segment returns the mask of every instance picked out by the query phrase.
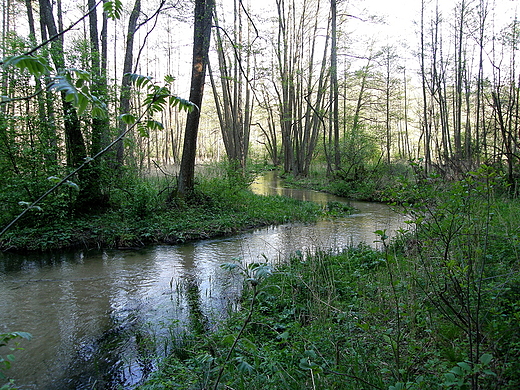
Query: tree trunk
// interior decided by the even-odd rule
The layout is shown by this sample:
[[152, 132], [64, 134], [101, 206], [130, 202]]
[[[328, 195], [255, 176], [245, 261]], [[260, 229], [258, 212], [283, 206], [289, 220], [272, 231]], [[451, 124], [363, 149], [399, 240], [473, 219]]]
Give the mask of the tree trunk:
[[[70, 167], [76, 167], [80, 165], [86, 156], [86, 149], [85, 144], [81, 130], [80, 122], [75, 109], [71, 103], [67, 101], [65, 93], [61, 93], [61, 97], [64, 115], [64, 120], [66, 147], [67, 165]], [[58, 32], [54, 19], [51, 5], [49, 0], [39, 0], [40, 4], [40, 11], [42, 22], [50, 36], [55, 36]], [[62, 37], [52, 41], [51, 46], [51, 56], [57, 72], [63, 71], [65, 65], [65, 61], [63, 51], [63, 44]]]
[[[127, 38], [123, 68], [123, 75], [122, 79], [119, 110], [120, 114], [128, 113], [130, 109], [130, 88], [131, 80], [125, 75], [132, 72], [133, 62], [134, 37], [137, 30], [137, 23], [141, 10], [141, 0], [136, 0], [128, 22]], [[122, 166], [124, 163], [124, 144], [123, 139], [117, 144], [116, 151], [116, 162], [118, 166]], [[120, 135], [126, 131], [127, 126], [123, 121], [119, 121], [119, 127]]]
[[338, 83], [337, 60], [337, 0], [331, 0], [331, 75], [331, 83], [332, 105], [332, 121], [334, 145], [334, 159], [335, 169], [339, 170], [341, 166], [340, 141], [339, 130], [339, 90]]
[[197, 139], [203, 95], [206, 71], [208, 60], [208, 55], [210, 44], [212, 17], [215, 3], [214, 0], [195, 0], [194, 24], [193, 47], [193, 59], [190, 94], [189, 100], [197, 106], [197, 108], [188, 113], [185, 131], [181, 163], [178, 180], [177, 195], [183, 197], [188, 197], [193, 194], [194, 186], [194, 176]]
[[420, 37], [421, 41], [420, 68], [422, 83], [423, 110], [422, 114], [423, 124], [423, 129], [424, 155], [424, 168], [425, 174], [429, 174], [431, 163], [431, 125], [429, 121], [427, 91], [428, 87], [426, 79], [426, 67], [425, 62], [426, 52], [425, 31], [424, 33], [425, 23], [424, 17], [425, 15], [425, 0], [421, 0], [421, 24]]

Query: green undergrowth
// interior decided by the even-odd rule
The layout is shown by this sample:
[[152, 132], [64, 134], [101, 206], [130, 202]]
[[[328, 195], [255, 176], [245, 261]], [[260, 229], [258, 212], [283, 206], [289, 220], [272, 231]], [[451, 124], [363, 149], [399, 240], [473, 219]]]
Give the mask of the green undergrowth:
[[394, 163], [392, 164], [378, 164], [373, 167], [365, 169], [361, 172], [353, 170], [344, 171], [342, 170], [338, 171], [333, 174], [327, 174], [325, 166], [319, 165], [315, 165], [306, 177], [295, 177], [289, 174], [284, 175], [284, 180], [286, 184], [292, 187], [297, 187], [310, 189], [325, 192], [347, 198], [366, 201], [387, 202], [391, 193], [395, 192], [395, 189], [400, 187], [402, 178], [411, 178], [413, 172], [410, 166], [402, 163]]
[[0, 249], [14, 251], [51, 250], [77, 247], [88, 248], [104, 247], [115, 248], [140, 247], [147, 244], [158, 243], [179, 243], [191, 240], [233, 234], [250, 228], [296, 221], [308, 222], [316, 220], [322, 212], [320, 207], [312, 203], [299, 201], [285, 197], [273, 196], [267, 197], [255, 195], [242, 183], [230, 183], [228, 178], [207, 178], [199, 179], [194, 196], [188, 201], [174, 200], [168, 202], [164, 189], [164, 183], [155, 183], [151, 180], [138, 181], [126, 186], [124, 190], [112, 189], [109, 204], [106, 210], [93, 214], [85, 214], [70, 212], [60, 217], [47, 212], [48, 208], [42, 205], [42, 211], [35, 210], [27, 217], [2, 237], [0, 243]]
[[[468, 355], [469, 346], [465, 330], [446, 317], [440, 301], [432, 302], [433, 290], [427, 287], [426, 276], [420, 269], [421, 265], [404, 256], [382, 252], [362, 245], [337, 254], [321, 252], [310, 256], [296, 255], [286, 263], [266, 270], [267, 265], [258, 265], [264, 275], [250, 277], [242, 301], [242, 309], [223, 324], [217, 332], [193, 338], [172, 354], [140, 389], [368, 389], [470, 389], [472, 378], [480, 389], [517, 389], [520, 381], [515, 370], [520, 357], [518, 323], [514, 324], [515, 310], [520, 298], [518, 275], [501, 288], [508, 298], [486, 293], [482, 300], [482, 313], [499, 310], [501, 315], [486, 315], [480, 320], [482, 337], [479, 356], [473, 362]], [[486, 282], [485, 289], [494, 289], [495, 282]], [[502, 308], [496, 308], [498, 300]]]
[[[245, 282], [240, 308], [218, 327], [216, 331], [193, 334], [162, 362], [160, 369], [151, 375], [141, 389], [341, 389], [349, 390], [488, 389], [520, 389], [520, 274], [520, 205], [517, 200], [496, 196], [500, 179], [492, 170], [484, 168], [450, 185], [433, 180], [417, 181], [403, 186], [403, 192], [420, 191], [424, 198], [406, 206], [409, 222], [391, 242], [384, 230], [375, 231], [379, 238], [379, 251], [363, 244], [340, 252], [297, 253], [280, 264], [227, 265], [230, 272], [242, 272]], [[446, 191], [437, 191], [441, 184]]]

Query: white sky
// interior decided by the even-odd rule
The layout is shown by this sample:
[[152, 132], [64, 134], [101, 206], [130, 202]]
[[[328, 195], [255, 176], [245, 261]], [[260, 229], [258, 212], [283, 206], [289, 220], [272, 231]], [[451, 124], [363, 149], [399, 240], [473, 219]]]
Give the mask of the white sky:
[[[381, 38], [386, 35], [392, 38], [414, 39], [417, 35], [417, 29], [414, 24], [420, 22], [421, 0], [349, 0], [349, 8], [362, 10], [364, 7], [371, 14], [386, 16], [388, 22], [387, 26], [371, 27]], [[497, 25], [503, 25], [514, 20], [520, 10], [520, 0], [483, 0], [489, 2], [489, 9], [492, 13], [489, 19], [495, 18], [497, 21]], [[432, 15], [427, 12], [435, 8], [435, 4], [438, 3], [439, 8], [445, 17], [451, 18], [454, 6], [462, 0], [426, 0], [427, 10], [425, 17], [427, 19]], [[466, 4], [471, 5], [478, 4], [479, 0], [466, 0]]]

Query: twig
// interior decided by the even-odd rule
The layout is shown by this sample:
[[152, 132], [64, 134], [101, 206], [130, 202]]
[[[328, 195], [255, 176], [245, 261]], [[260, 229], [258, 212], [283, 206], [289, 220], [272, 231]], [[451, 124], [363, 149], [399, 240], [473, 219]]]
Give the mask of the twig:
[[138, 123], [142, 120], [149, 110], [151, 106], [148, 106], [146, 110], [142, 113], [136, 122], [118, 136], [118, 137], [102, 150], [92, 157], [90, 158], [87, 157], [83, 163], [73, 171], [67, 175], [46, 192], [37, 199], [32, 203], [7, 225], [0, 233], [0, 238], [8, 230], [20, 219], [30, 210], [67, 181], [78, 172], [86, 166], [92, 161], [104, 154], [114, 146], [117, 142], [121, 141], [126, 134], [137, 126]]

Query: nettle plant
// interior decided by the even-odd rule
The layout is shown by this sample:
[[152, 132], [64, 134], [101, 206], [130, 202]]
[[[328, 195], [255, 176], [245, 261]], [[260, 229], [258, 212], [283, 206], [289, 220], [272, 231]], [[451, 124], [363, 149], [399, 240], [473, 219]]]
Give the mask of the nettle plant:
[[[420, 177], [415, 183], [411, 183], [403, 189], [408, 195], [421, 192], [424, 196], [415, 198], [406, 211], [412, 218], [407, 222], [412, 226], [414, 247], [417, 257], [415, 278], [420, 282], [427, 297], [430, 311], [440, 318], [437, 331], [446, 341], [443, 347], [446, 354], [459, 363], [445, 375], [444, 388], [481, 389], [484, 381], [495, 376], [489, 367], [494, 358], [488, 351], [493, 347], [491, 332], [493, 316], [489, 315], [497, 298], [508, 288], [508, 276], [496, 275], [497, 261], [508, 261], [493, 257], [491, 244], [497, 234], [495, 230], [497, 214], [495, 192], [501, 179], [492, 167], [483, 166], [476, 171], [468, 173], [462, 180], [443, 185], [434, 177]], [[395, 388], [412, 389], [419, 385], [402, 383]], [[455, 343], [448, 340], [459, 340]]]

